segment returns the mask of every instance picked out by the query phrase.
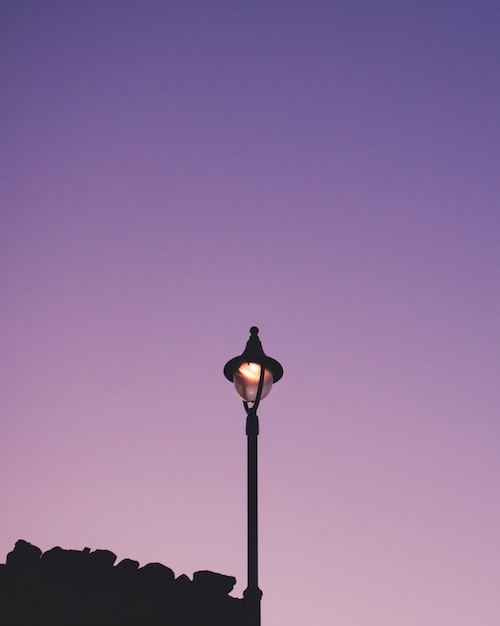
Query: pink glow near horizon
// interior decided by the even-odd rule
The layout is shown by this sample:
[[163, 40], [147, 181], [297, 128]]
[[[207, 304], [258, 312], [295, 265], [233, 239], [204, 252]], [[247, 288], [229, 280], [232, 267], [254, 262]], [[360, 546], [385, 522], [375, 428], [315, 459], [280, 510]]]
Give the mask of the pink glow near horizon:
[[1, 494], [0, 561], [21, 537], [43, 548], [109, 548], [121, 558], [163, 562], [179, 574], [208, 568], [238, 577], [237, 595], [246, 587], [245, 435], [242, 405], [221, 370], [227, 360], [243, 351], [250, 326], [257, 324], [265, 351], [284, 365], [284, 377], [260, 406], [260, 574], [264, 626], [388, 626], [495, 626], [500, 613], [499, 402], [500, 237], [499, 8], [493, 3], [310, 3], [85, 2], [77, 4], [23, 1], [2, 3], [1, 279]]

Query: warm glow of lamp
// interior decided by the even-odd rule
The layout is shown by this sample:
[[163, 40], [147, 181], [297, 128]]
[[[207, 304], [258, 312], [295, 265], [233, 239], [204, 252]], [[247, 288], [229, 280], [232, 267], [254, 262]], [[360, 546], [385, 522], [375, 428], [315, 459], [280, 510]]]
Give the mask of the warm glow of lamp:
[[[259, 382], [261, 371], [261, 364], [251, 363], [242, 363], [234, 374], [233, 380], [236, 391], [242, 400], [248, 402], [254, 402], [257, 396]], [[271, 371], [267, 367], [264, 371], [264, 376], [261, 399], [265, 398], [269, 393], [272, 387], [273, 381], [273, 377]]]
[[[243, 353], [227, 362], [224, 368], [224, 376], [234, 384], [237, 393], [244, 402], [254, 403], [256, 409], [260, 401], [268, 395], [274, 383], [280, 380], [283, 375], [283, 368], [279, 362], [264, 353], [261, 342], [258, 336], [259, 329], [255, 326], [250, 329], [250, 337]], [[261, 368], [264, 368], [261, 394], [258, 393], [261, 373]]]

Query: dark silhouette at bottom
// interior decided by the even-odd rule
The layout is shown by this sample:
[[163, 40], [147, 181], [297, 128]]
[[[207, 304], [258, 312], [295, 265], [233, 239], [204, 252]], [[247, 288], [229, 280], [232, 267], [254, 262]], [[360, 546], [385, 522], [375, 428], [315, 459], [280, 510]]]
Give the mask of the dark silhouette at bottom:
[[108, 550], [67, 550], [56, 547], [44, 553], [37, 547], [23, 540], [18, 540], [13, 551], [7, 555], [6, 564], [0, 565], [0, 622], [8, 626], [60, 625], [69, 626], [245, 626], [244, 600], [229, 596], [237, 580], [233, 577], [207, 571], [194, 572], [192, 581], [185, 574], [176, 578], [171, 569], [159, 563], [150, 563], [141, 568], [136, 560], [124, 559], [115, 566], [116, 555]]

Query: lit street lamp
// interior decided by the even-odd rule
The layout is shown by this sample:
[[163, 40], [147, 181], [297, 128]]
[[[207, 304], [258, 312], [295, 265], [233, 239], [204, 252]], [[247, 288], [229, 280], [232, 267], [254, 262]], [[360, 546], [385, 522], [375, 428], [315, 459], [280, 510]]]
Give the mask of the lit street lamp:
[[262, 592], [258, 586], [258, 523], [257, 500], [257, 437], [259, 433], [259, 423], [257, 415], [257, 409], [261, 399], [265, 398], [269, 393], [273, 384], [281, 379], [283, 375], [283, 368], [279, 362], [265, 355], [258, 335], [259, 329], [253, 326], [250, 330], [250, 336], [243, 354], [232, 359], [224, 366], [224, 374], [227, 379], [234, 383], [235, 389], [242, 400], [247, 416], [246, 424], [247, 444], [247, 488], [248, 528], [247, 561], [248, 573], [247, 588], [244, 592], [246, 607], [246, 626], [260, 626], [261, 622], [260, 613], [260, 607]]

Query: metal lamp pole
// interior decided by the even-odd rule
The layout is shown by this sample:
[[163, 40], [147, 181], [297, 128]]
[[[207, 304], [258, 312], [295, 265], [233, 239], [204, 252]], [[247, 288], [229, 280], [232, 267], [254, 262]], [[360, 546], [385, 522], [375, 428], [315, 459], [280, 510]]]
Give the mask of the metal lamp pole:
[[258, 540], [257, 439], [259, 432], [259, 422], [257, 414], [257, 409], [260, 401], [268, 395], [273, 384], [282, 378], [283, 368], [279, 362], [265, 355], [258, 337], [258, 328], [253, 326], [250, 330], [250, 338], [244, 351], [241, 355], [230, 360], [224, 368], [224, 374], [226, 378], [234, 383], [237, 392], [243, 402], [247, 417], [246, 424], [247, 446], [247, 511], [248, 515], [247, 556], [247, 587], [244, 594], [246, 609], [246, 626], [261, 626], [261, 604], [262, 592], [258, 585]]

